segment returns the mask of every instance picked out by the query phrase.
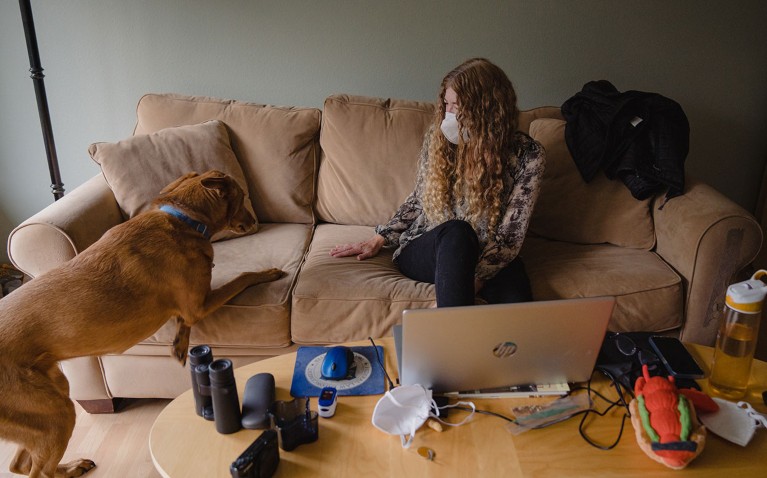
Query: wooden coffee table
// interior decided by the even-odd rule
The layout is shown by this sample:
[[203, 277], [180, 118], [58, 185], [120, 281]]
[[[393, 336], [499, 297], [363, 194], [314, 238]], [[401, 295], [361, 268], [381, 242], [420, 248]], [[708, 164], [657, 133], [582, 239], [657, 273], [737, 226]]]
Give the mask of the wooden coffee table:
[[[654, 462], [639, 449], [629, 419], [620, 443], [610, 451], [599, 450], [587, 444], [578, 433], [579, 417], [539, 430], [534, 430], [515, 436], [508, 431], [504, 419], [478, 414], [467, 425], [438, 432], [424, 425], [418, 432], [410, 449], [402, 449], [399, 437], [388, 435], [373, 427], [370, 417], [380, 396], [340, 397], [335, 417], [319, 420], [319, 438], [316, 442], [302, 445], [290, 452], [280, 451], [280, 462], [276, 476], [295, 477], [413, 476], [417, 477], [474, 476], [618, 476], [622, 477], [667, 476], [680, 477], [679, 473]], [[229, 464], [263, 432], [259, 430], [242, 430], [229, 436], [217, 433], [213, 422], [206, 421], [194, 413], [193, 394], [189, 391], [172, 401], [158, 417], [150, 433], [150, 449], [155, 465], [163, 477], [230, 477]], [[767, 430], [758, 430], [748, 447], [743, 448], [709, 434], [704, 452], [683, 471], [698, 477], [747, 476], [767, 477]], [[276, 399], [288, 400], [296, 354], [290, 353], [238, 368], [235, 373], [240, 395], [248, 378], [257, 373], [268, 372], [274, 375], [277, 387]], [[590, 418], [586, 429], [590, 436], [604, 444], [611, 443], [617, 435], [623, 412], [617, 409], [608, 416]], [[767, 411], [756, 392], [767, 388], [767, 363], [755, 360], [752, 375], [753, 394], [747, 398], [762, 414]], [[477, 408], [510, 415], [510, 407], [529, 402], [546, 402], [547, 398], [474, 400]], [[376, 342], [384, 346], [387, 371], [394, 380], [397, 371], [393, 340], [386, 338]], [[712, 348], [692, 345], [691, 351], [705, 368], [710, 362]], [[429, 461], [416, 452], [423, 445], [435, 451], [434, 461]], [[465, 412], [451, 412], [451, 421], [461, 420]], [[609, 392], [606, 381], [600, 381], [597, 388]], [[370, 345], [367, 340], [346, 345]], [[312, 409], [316, 410], [316, 398], [312, 398]], [[601, 411], [605, 404], [596, 401]]]

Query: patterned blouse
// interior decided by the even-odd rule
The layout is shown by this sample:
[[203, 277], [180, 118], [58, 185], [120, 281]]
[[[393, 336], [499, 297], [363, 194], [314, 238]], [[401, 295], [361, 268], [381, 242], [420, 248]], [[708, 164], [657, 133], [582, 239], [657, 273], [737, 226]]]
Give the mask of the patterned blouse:
[[[476, 231], [482, 251], [476, 269], [476, 277], [482, 280], [489, 280], [516, 258], [521, 248], [538, 194], [545, 164], [545, 152], [543, 147], [529, 136], [521, 132], [517, 132], [517, 149], [515, 153], [518, 159], [516, 168], [508, 168], [502, 192], [502, 202], [504, 209], [495, 230], [488, 230], [488, 224], [480, 224]], [[393, 256], [395, 261], [404, 247], [410, 242], [438, 225], [429, 222], [422, 208], [422, 200], [428, 163], [428, 152], [431, 133], [426, 134], [419, 158], [418, 171], [415, 189], [407, 198], [387, 224], [377, 226], [374, 231], [385, 238], [385, 248], [398, 247]], [[460, 205], [453, 210], [454, 218], [462, 220], [463, 216]]]

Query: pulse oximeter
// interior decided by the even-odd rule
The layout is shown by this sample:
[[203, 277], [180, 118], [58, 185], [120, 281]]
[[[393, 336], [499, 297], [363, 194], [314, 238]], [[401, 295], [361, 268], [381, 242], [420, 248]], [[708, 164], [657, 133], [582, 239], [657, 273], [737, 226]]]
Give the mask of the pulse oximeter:
[[337, 389], [333, 387], [324, 387], [320, 393], [318, 401], [318, 415], [324, 418], [329, 418], [333, 416], [335, 412], [337, 404]]

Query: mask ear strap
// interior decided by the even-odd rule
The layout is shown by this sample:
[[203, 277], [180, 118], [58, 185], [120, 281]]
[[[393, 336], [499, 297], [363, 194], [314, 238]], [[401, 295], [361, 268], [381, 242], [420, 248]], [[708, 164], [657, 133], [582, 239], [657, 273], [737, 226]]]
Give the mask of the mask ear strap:
[[475, 413], [476, 409], [474, 402], [467, 402], [459, 401], [454, 404], [450, 405], [446, 405], [442, 407], [438, 407], [432, 398], [432, 406], [434, 410], [439, 410], [443, 409], [452, 408], [462, 405], [467, 406], [471, 408], [471, 413], [461, 421], [457, 423], [452, 423], [446, 422], [439, 418], [437, 414], [430, 412], [430, 416], [438, 421], [444, 425], [457, 427], [462, 425], [469, 421]]
[[767, 428], [767, 418], [766, 418], [762, 415], [756, 412], [752, 412], [754, 413], [749, 413], [749, 417], [750, 416], [757, 422], [757, 426], [761, 426], [762, 427]]
[[749, 417], [755, 420], [755, 424], [757, 428], [761, 426], [767, 428], [767, 418], [763, 415], [755, 411], [751, 405], [747, 402], [742, 401], [737, 403], [737, 407], [744, 409]]
[[401, 443], [403, 448], [409, 448], [411, 445], [415, 435], [415, 429], [414, 425], [411, 429], [409, 437], [406, 440], [405, 435], [400, 435]]

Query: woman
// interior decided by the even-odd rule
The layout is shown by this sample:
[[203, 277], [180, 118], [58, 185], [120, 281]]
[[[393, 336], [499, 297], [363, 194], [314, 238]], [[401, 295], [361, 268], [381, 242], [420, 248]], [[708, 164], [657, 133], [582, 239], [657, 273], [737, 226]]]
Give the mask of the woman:
[[375, 228], [376, 235], [364, 242], [335, 246], [329, 253], [334, 257], [356, 256], [360, 261], [377, 255], [382, 247], [396, 248], [393, 258], [403, 274], [412, 279], [435, 284], [438, 307], [472, 305], [477, 295], [489, 303], [532, 301], [530, 285], [521, 260], [518, 256], [538, 193], [546, 156], [542, 146], [527, 135], [518, 131], [518, 113], [516, 95], [510, 80], [500, 68], [485, 59], [475, 58], [464, 62], [446, 75], [442, 82], [434, 122], [426, 134], [419, 160], [416, 187], [388, 223]]

